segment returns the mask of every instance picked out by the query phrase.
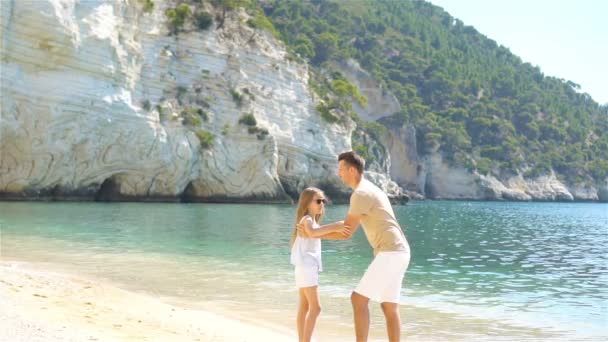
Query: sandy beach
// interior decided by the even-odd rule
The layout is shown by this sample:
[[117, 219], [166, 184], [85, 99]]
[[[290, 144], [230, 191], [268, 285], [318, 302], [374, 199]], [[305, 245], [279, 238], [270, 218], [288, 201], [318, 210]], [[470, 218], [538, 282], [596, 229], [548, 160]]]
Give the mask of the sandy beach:
[[179, 307], [165, 303], [158, 299], [148, 295], [126, 291], [115, 286], [68, 274], [50, 272], [37, 269], [33, 264], [9, 261], [0, 261], [0, 341], [12, 342], [61, 341], [292, 341], [298, 339], [293, 333], [279, 326], [262, 325], [261, 322], [245, 321], [202, 310]]

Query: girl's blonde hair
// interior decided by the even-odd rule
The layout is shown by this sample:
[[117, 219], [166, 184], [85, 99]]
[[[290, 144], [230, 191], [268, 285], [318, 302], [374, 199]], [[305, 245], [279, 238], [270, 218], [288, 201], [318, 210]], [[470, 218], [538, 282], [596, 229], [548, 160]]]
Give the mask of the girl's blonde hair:
[[[297, 235], [296, 225], [301, 221], [304, 216], [308, 215], [308, 206], [312, 201], [316, 193], [324, 197], [325, 197], [323, 191], [317, 188], [313, 187], [308, 187], [302, 191], [299, 197], [298, 203], [298, 207], [296, 213], [294, 229], [292, 235], [290, 245], [293, 246]], [[323, 217], [323, 214], [318, 214], [314, 216], [316, 223], [320, 223]]]

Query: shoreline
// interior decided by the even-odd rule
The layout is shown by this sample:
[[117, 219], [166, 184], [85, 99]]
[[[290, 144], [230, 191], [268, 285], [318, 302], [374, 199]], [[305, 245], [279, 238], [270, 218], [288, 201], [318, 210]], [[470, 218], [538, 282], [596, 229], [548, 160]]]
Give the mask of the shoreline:
[[[123, 284], [70, 270], [50, 267], [45, 263], [0, 257], [0, 342], [129, 341], [207, 341], [212, 342], [245, 341], [297, 341], [296, 328], [282, 318], [278, 320], [274, 313], [265, 312], [264, 307], [199, 301], [191, 302], [178, 297], [161, 295], [152, 292], [130, 289]], [[563, 340], [563, 335], [557, 331], [544, 331], [538, 328], [524, 327], [508, 323], [487, 321], [482, 318], [468, 318], [469, 327], [463, 330], [456, 328], [462, 322], [458, 314], [442, 313], [432, 309], [410, 307], [406, 314], [402, 313], [402, 337], [409, 341], [428, 341], [432, 340], [461, 341], [473, 340], [484, 341], [542, 341]], [[351, 341], [354, 336], [350, 320], [339, 322], [329, 312], [319, 322], [316, 333], [316, 341]], [[385, 341], [384, 329], [379, 329], [370, 329], [370, 341]], [[379, 314], [379, 307], [371, 304], [369, 312]], [[595, 340], [593, 336], [578, 336], [583, 340]], [[415, 316], [415, 323], [409, 320]]]
[[[2, 193], [0, 191], [0, 202], [13, 203], [23, 202], [42, 203], [58, 203], [62, 202], [69, 203], [79, 202], [86, 203], [161, 203], [184, 204], [258, 204], [281, 205], [292, 205], [298, 200], [275, 199], [225, 198], [213, 197], [215, 198], [193, 198], [186, 200], [179, 197], [160, 196], [154, 197], [125, 197], [117, 199], [105, 200], [101, 200], [97, 199], [93, 196], [25, 196]], [[413, 202], [486, 202], [509, 203], [549, 203], [590, 204], [607, 204], [608, 200], [575, 199], [571, 200], [555, 199], [556, 200], [542, 199], [519, 200], [505, 199], [454, 198], [411, 198], [405, 201], [394, 198], [389, 198], [392, 205], [406, 205]], [[339, 205], [349, 204], [348, 199], [330, 199], [330, 204]]]
[[202, 308], [194, 309], [167, 303], [151, 295], [125, 290], [106, 282], [101, 282], [78, 275], [40, 270], [32, 263], [0, 259], [0, 340], [16, 342], [53, 341], [258, 341], [289, 341], [298, 340], [293, 331], [268, 322], [259, 322]]

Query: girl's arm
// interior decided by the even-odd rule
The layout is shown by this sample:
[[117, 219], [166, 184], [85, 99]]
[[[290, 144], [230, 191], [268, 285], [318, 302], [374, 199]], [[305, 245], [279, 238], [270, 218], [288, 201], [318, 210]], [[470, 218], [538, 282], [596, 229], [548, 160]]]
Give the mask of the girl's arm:
[[303, 225], [303, 229], [305, 233], [308, 237], [319, 238], [323, 237], [328, 234], [336, 233], [340, 235], [348, 235], [349, 229], [344, 226], [344, 221], [340, 221], [330, 224], [324, 225], [319, 228], [315, 229], [312, 228], [312, 220], [306, 220]]
[[328, 240], [346, 240], [351, 238], [357, 229], [361, 219], [361, 215], [348, 214], [344, 221], [339, 221], [331, 225], [338, 225], [342, 224], [344, 229], [340, 229], [336, 232], [329, 233], [325, 235], [321, 236], [321, 239]]

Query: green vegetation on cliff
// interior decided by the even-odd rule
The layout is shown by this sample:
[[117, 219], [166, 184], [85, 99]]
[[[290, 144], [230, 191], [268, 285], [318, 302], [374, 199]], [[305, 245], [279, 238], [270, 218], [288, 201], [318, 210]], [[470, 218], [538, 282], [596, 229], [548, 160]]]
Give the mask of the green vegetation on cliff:
[[[544, 75], [539, 68], [523, 61], [504, 47], [456, 19], [440, 8], [424, 1], [384, 1], [374, 0], [334, 1], [267, 0], [258, 2], [291, 51], [310, 61], [315, 67], [326, 68], [329, 62], [353, 58], [398, 97], [403, 109], [389, 120], [393, 125], [410, 124], [416, 127], [419, 153], [423, 154], [438, 143], [448, 161], [485, 173], [510, 173], [516, 170], [526, 170], [528, 176], [541, 174], [552, 168], [571, 181], [583, 182], [603, 179], [608, 176], [608, 105], [600, 106], [587, 94], [579, 93], [579, 86], [573, 82]], [[339, 83], [336, 89], [349, 89]]]

